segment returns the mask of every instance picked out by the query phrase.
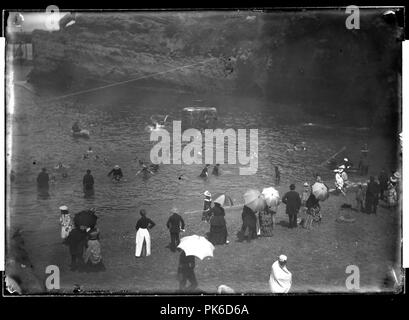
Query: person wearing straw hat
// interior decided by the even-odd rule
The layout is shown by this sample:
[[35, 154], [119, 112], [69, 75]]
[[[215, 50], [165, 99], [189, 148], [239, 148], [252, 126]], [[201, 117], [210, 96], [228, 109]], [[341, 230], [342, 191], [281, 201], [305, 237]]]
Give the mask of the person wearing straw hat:
[[151, 253], [151, 240], [150, 235], [148, 230], [154, 228], [155, 224], [152, 220], [146, 217], [146, 210], [141, 208], [140, 212], [141, 218], [137, 222], [135, 227], [136, 231], [136, 240], [135, 257], [149, 256]]
[[271, 270], [269, 282], [271, 293], [288, 293], [291, 288], [292, 282], [292, 274], [287, 268], [287, 258], [285, 255], [281, 254], [278, 259], [278, 260], [273, 263]]
[[169, 247], [172, 252], [176, 252], [176, 247], [179, 245], [180, 241], [180, 231], [184, 232], [185, 230], [185, 223], [183, 219], [179, 214], [179, 212], [177, 208], [172, 208], [170, 212], [172, 214], [171, 215], [168, 220], [166, 225], [168, 229], [169, 229], [171, 242]]
[[59, 207], [61, 215], [60, 215], [61, 235], [61, 239], [65, 240], [68, 236], [72, 229], [72, 220], [70, 215], [69, 214], [68, 207], [64, 205]]
[[116, 181], [120, 181], [120, 180], [123, 176], [122, 170], [121, 169], [119, 165], [115, 165], [113, 169], [109, 172], [107, 176], [111, 176], [112, 174], [112, 179]]
[[202, 215], [202, 221], [204, 221], [209, 222], [211, 217], [210, 215], [211, 211], [211, 202], [212, 204], [211, 194], [210, 192], [206, 190], [204, 193], [205, 198], [204, 201], [204, 205]]

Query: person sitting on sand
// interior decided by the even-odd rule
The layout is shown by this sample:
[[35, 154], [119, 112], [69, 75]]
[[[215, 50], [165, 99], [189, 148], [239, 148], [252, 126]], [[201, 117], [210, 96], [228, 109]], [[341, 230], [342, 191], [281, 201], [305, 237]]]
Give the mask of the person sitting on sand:
[[[189, 255], [188, 257], [183, 249], [178, 249], [181, 253], [180, 252], [179, 263], [177, 272], [179, 283], [179, 292], [189, 291], [193, 291], [197, 288], [198, 284], [196, 278], [194, 270], [195, 268], [195, 256]], [[191, 284], [187, 287], [187, 281]]]

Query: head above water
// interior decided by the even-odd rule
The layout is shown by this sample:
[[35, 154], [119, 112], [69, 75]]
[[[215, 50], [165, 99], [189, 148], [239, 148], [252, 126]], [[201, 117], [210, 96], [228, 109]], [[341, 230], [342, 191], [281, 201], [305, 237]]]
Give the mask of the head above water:
[[289, 186], [290, 190], [295, 190], [296, 186], [295, 188], [295, 184], [292, 184]]

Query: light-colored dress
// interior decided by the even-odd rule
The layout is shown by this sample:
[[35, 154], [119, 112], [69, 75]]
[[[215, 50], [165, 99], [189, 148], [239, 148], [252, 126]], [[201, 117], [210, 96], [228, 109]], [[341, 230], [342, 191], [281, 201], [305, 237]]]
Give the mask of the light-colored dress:
[[72, 220], [70, 215], [68, 214], [61, 214], [60, 218], [61, 232], [61, 237], [62, 239], [66, 239], [71, 231], [72, 229]]
[[283, 267], [280, 266], [279, 261], [275, 261], [272, 266], [269, 282], [271, 292], [274, 293], [285, 293], [289, 292], [290, 289], [292, 284], [292, 275], [285, 266]]
[[100, 242], [97, 240], [88, 240], [87, 247], [87, 248], [84, 254], [84, 261], [86, 264], [89, 260], [93, 265], [100, 263], [102, 259], [101, 249]]

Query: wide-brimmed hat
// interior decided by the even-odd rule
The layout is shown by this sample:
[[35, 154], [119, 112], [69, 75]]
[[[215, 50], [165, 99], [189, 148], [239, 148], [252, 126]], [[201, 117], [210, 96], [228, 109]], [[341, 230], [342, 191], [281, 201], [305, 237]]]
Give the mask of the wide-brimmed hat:
[[210, 192], [206, 190], [204, 193], [205, 196], [210, 197], [211, 197], [211, 193]]
[[287, 260], [287, 256], [286, 256], [282, 254], [282, 255], [279, 256], [279, 261], [282, 262], [286, 262]]
[[114, 167], [115, 169], [119, 169], [121, 167], [119, 165], [115, 165]]
[[175, 213], [178, 214], [179, 212], [179, 210], [175, 207], [173, 207], [170, 211], [171, 213]]
[[393, 176], [389, 178], [391, 179], [390, 180], [392, 183], [396, 183], [397, 181], [397, 179]]
[[62, 206], [61, 206], [58, 208], [62, 211], [68, 211], [68, 207], [64, 205]]
[[397, 179], [400, 179], [401, 176], [399, 172], [395, 172], [393, 176]]
[[304, 182], [303, 186], [305, 187], [309, 187], [309, 183], [308, 182]]

